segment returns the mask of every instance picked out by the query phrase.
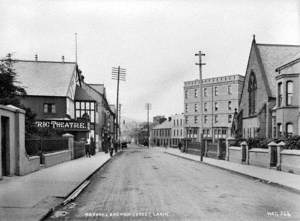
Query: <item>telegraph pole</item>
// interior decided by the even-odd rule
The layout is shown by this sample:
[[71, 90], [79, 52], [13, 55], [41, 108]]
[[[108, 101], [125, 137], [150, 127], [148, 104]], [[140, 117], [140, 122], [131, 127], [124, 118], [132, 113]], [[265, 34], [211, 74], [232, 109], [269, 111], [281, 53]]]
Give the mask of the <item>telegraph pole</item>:
[[149, 116], [149, 112], [151, 108], [151, 103], [147, 103], [146, 102], [145, 107], [147, 111], [147, 131], [148, 135], [147, 133], [148, 137], [148, 148], [150, 148], [150, 131]]
[[202, 56], [205, 56], [205, 54], [200, 51], [194, 55], [199, 57], [199, 62], [195, 64], [198, 66], [199, 66], [199, 81], [200, 103], [200, 122], [199, 133], [198, 138], [200, 142], [201, 153], [200, 160], [203, 161], [203, 98], [202, 93], [203, 88], [202, 75], [202, 66], [206, 65], [206, 63], [202, 63]]
[[116, 142], [117, 140], [120, 146], [120, 143], [119, 136], [118, 136], [120, 131], [118, 127], [120, 127], [119, 122], [119, 90], [119, 86], [120, 80], [122, 81], [126, 81], [126, 69], [124, 69], [119, 66], [118, 67], [118, 68], [113, 67], [112, 70], [112, 78], [113, 80], [117, 80], [117, 88], [116, 105], [116, 126], [115, 130], [116, 134], [115, 133]]
[[121, 140], [121, 124], [122, 126], [121, 119], [121, 106], [123, 105], [119, 104], [119, 136]]
[[77, 46], [77, 33], [75, 33], [75, 60], [77, 65], [78, 54], [77, 56], [77, 49], [78, 51]]

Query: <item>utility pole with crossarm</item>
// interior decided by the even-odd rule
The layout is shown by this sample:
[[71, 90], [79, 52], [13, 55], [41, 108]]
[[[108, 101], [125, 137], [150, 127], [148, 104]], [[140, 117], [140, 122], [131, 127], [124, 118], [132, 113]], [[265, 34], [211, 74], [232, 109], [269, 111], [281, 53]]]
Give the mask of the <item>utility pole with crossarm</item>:
[[198, 66], [199, 66], [199, 85], [200, 109], [200, 124], [199, 131], [198, 140], [200, 143], [201, 153], [200, 160], [203, 161], [203, 102], [202, 95], [203, 91], [202, 71], [202, 66], [207, 65], [204, 63], [202, 63], [202, 56], [206, 56], [200, 51], [194, 55], [199, 57], [199, 62], [195, 64]]
[[120, 148], [120, 144], [119, 135], [120, 131], [118, 127], [120, 127], [119, 124], [119, 90], [119, 84], [120, 80], [122, 81], [126, 81], [126, 69], [124, 69], [119, 66], [118, 67], [118, 68], [113, 67], [112, 70], [112, 78], [113, 80], [117, 80], [117, 88], [116, 105], [116, 119], [115, 138], [118, 143]]

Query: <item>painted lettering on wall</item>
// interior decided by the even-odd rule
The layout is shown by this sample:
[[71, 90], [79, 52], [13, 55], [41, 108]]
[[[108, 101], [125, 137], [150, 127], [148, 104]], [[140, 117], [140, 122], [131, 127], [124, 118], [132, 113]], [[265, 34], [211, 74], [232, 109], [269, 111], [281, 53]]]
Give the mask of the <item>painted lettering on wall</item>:
[[36, 127], [41, 128], [48, 128], [59, 129], [77, 131], [84, 131], [89, 130], [89, 124], [88, 122], [76, 121], [57, 120], [56, 120], [36, 120], [35, 123]]

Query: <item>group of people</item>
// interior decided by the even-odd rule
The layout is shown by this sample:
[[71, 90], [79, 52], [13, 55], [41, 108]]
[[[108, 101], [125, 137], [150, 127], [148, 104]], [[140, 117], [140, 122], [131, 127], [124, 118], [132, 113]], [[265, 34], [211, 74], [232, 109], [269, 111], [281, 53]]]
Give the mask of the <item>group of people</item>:
[[88, 143], [88, 140], [85, 144], [85, 153], [86, 157], [92, 157], [90, 156], [95, 155], [96, 151], [96, 147], [95, 142], [93, 137], [91, 137]]
[[[105, 140], [107, 141], [102, 143], [102, 146], [106, 153], [108, 153], [109, 152], [111, 157], [112, 157], [115, 150], [115, 154], [118, 150], [118, 142], [116, 142], [116, 140], [109, 136], [107, 140]], [[85, 155], [86, 157], [90, 157], [96, 153], [96, 148], [95, 141], [93, 137], [90, 137], [90, 139], [86, 139], [82, 138], [84, 141], [85, 139]]]

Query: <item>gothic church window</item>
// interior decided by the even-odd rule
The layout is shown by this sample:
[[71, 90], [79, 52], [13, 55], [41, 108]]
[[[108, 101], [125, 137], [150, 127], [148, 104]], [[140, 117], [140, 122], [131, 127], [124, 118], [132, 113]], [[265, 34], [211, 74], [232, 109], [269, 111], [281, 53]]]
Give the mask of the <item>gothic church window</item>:
[[257, 84], [255, 74], [252, 72], [251, 72], [248, 85], [249, 101], [249, 115], [254, 115], [255, 113], [256, 100]]

